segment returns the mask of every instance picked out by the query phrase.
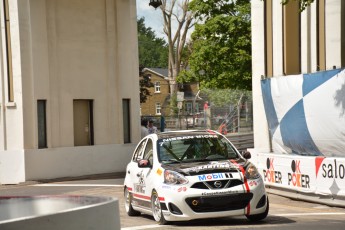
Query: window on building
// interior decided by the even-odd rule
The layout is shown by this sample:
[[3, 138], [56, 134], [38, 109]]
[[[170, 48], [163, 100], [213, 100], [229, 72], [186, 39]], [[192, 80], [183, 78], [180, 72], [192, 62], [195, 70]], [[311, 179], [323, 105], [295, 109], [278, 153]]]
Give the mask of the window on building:
[[325, 0], [317, 0], [316, 4], [317, 8], [317, 15], [316, 13], [317, 21], [317, 27], [316, 25], [317, 32], [316, 37], [317, 35], [317, 70], [326, 70], [326, 66], [325, 57], [326, 56], [325, 49]]
[[160, 93], [161, 89], [160, 86], [160, 82], [158, 81], [156, 82], [155, 82], [154, 86], [155, 84], [155, 93]]
[[38, 100], [37, 103], [37, 119], [38, 137], [38, 148], [47, 148], [47, 140], [46, 117], [46, 100]]
[[160, 103], [156, 103], [156, 115], [161, 115], [161, 104]]
[[283, 70], [285, 75], [297, 74], [301, 73], [301, 45], [300, 18], [299, 5], [299, 1], [292, 1], [287, 4], [283, 6], [283, 66]]
[[74, 128], [74, 145], [77, 146], [82, 146], [93, 145], [94, 143], [93, 122], [93, 100], [86, 100], [83, 99], [79, 100], [74, 100], [73, 103]]
[[272, 16], [272, 0], [268, 0], [264, 1], [265, 6], [264, 7], [264, 12], [265, 16], [264, 17], [265, 23], [264, 27], [265, 41], [265, 75], [269, 77], [273, 77], [273, 35]]
[[198, 102], [195, 104], [195, 112], [198, 113], [200, 112], [200, 106]]
[[192, 114], [193, 108], [193, 106], [191, 102], [186, 102], [185, 106], [186, 104], [186, 113], [188, 114]]
[[123, 99], [122, 103], [123, 111], [123, 127], [124, 143], [130, 143], [131, 141], [131, 135], [130, 128], [131, 130], [130, 121], [130, 99]]
[[5, 28], [5, 37], [6, 45], [7, 71], [8, 97], [8, 101], [13, 103], [14, 99], [14, 93], [13, 78], [12, 59], [11, 37], [10, 28], [10, 22], [9, 5], [8, 0], [3, 0], [4, 13], [4, 17], [5, 23], [4, 22]]

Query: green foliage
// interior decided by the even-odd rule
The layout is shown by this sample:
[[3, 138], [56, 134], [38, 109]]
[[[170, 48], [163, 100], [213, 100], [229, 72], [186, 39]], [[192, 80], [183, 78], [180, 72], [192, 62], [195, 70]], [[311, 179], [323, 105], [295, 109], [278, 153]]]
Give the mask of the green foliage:
[[211, 101], [213, 106], [218, 107], [224, 107], [230, 105], [228, 104], [233, 104], [233, 105], [237, 104], [241, 97], [243, 98], [241, 99], [248, 99], [252, 98], [251, 91], [242, 90], [230, 89], [216, 89], [218, 90], [205, 88], [201, 90], [202, 95], [207, 95], [207, 98]]
[[146, 102], [148, 96], [150, 96], [150, 93], [149, 88], [153, 87], [154, 85], [151, 81], [150, 75], [144, 73], [143, 71], [144, 67], [139, 67], [139, 73], [140, 81], [139, 79], [140, 93], [140, 103], [142, 103]]
[[203, 22], [203, 24], [196, 24], [192, 37], [193, 46], [191, 55], [189, 61], [190, 68], [189, 72], [183, 72], [180, 74], [179, 81], [199, 81], [202, 87], [211, 88], [226, 88], [251, 90], [251, 33], [250, 0], [238, 0], [234, 1], [228, 0], [192, 0], [188, 8], [194, 12], [198, 20]]
[[142, 66], [152, 68], [158, 67], [161, 68], [168, 68], [168, 52], [169, 52], [167, 44], [163, 38], [158, 38], [155, 34], [151, 27], [146, 27], [144, 17], [137, 20], [138, 31], [139, 57], [139, 65]]
[[168, 48], [165, 40], [161, 38], [157, 38], [152, 28], [145, 26], [145, 21], [143, 17], [137, 20], [138, 33], [139, 53], [139, 73], [140, 81], [139, 79], [140, 91], [140, 103], [146, 102], [148, 96], [150, 96], [149, 88], [154, 86], [151, 81], [150, 76], [143, 73], [143, 69], [146, 67], [152, 68], [156, 67], [167, 68], [168, 64]]

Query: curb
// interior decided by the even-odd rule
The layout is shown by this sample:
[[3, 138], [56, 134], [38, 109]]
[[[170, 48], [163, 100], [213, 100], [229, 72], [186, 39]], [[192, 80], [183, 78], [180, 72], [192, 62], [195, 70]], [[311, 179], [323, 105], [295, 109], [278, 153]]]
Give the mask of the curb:
[[312, 203], [314, 203], [326, 205], [332, 207], [336, 207], [345, 208], [345, 198], [343, 197], [336, 197], [329, 195], [321, 195], [299, 192], [298, 192], [294, 190], [282, 189], [284, 188], [271, 187], [266, 185], [266, 191], [269, 193], [292, 199], [304, 201]]
[[50, 183], [68, 181], [87, 180], [107, 179], [115, 179], [124, 178], [125, 176], [125, 172], [112, 172], [114, 173], [109, 173], [95, 174], [78, 176], [70, 177], [66, 177], [47, 179], [39, 179], [35, 180], [27, 181], [17, 184], [0, 184], [0, 190], [6, 188], [6, 189], [14, 187], [18, 187], [27, 186], [44, 183]]

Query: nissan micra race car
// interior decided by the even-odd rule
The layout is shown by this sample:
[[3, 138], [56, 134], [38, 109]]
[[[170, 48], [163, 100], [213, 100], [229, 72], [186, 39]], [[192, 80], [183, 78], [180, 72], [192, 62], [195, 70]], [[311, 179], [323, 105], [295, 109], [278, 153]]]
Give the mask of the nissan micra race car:
[[247, 160], [251, 157], [248, 151], [243, 157], [226, 137], [215, 131], [208, 130], [200, 131], [187, 131], [166, 132], [157, 134], [151, 134], [142, 139], [136, 148], [130, 162], [127, 166], [124, 184], [125, 208], [128, 215], [133, 216], [143, 213], [152, 215], [159, 224], [165, 224], [169, 221], [181, 221], [195, 219], [245, 215], [248, 219], [256, 221], [263, 219], [268, 215], [269, 204], [265, 189], [263, 180], [255, 166]]

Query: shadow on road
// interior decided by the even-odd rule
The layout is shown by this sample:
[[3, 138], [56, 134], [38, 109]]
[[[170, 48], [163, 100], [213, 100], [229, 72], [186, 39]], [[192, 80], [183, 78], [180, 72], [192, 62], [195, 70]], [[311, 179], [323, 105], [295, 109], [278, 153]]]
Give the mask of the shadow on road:
[[[278, 225], [295, 223], [296, 221], [292, 220], [288, 218], [279, 216], [269, 215], [267, 218], [261, 221], [251, 221], [247, 219], [244, 217], [237, 217], [217, 218], [201, 219], [188, 221], [172, 222], [168, 222], [168, 225], [172, 227], [174, 226], [177, 227], [201, 227], [224, 226], [259, 226], [263, 227], [267, 225], [271, 227], [273, 226], [271, 225]], [[142, 215], [140, 216], [148, 220], [152, 220], [154, 224], [155, 223], [152, 216], [146, 215]]]

